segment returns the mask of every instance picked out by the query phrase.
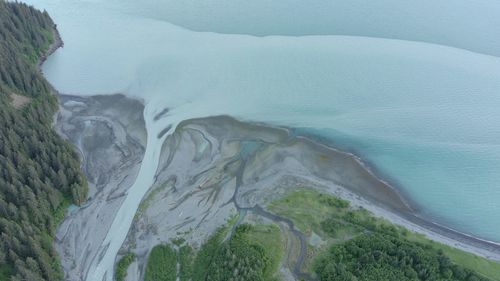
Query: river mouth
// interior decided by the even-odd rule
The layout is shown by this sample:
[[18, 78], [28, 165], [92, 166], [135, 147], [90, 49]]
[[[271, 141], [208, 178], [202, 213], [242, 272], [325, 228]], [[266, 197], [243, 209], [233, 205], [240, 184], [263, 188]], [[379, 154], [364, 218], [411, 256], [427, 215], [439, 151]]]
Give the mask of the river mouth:
[[[120, 95], [89, 97], [61, 96], [61, 111], [55, 128], [79, 147], [90, 184], [90, 198], [84, 206], [69, 215], [58, 230], [56, 246], [62, 258], [62, 264], [71, 280], [100, 280], [88, 275], [98, 265], [109, 273], [120, 253], [134, 251], [139, 259], [139, 269], [144, 265], [150, 249], [158, 243], [168, 243], [180, 233], [188, 233], [183, 237], [191, 245], [199, 245], [236, 213], [245, 214], [249, 213], [284, 225], [284, 229], [296, 237], [297, 251], [290, 261], [292, 274], [298, 278], [311, 279], [302, 270], [306, 239], [288, 220], [279, 217], [266, 210], [267, 204], [287, 192], [305, 187], [332, 194], [351, 201], [354, 206], [366, 208], [375, 214], [443, 243], [494, 259], [500, 259], [500, 248], [495, 244], [473, 238], [435, 224], [417, 216], [393, 187], [382, 181], [355, 155], [340, 151], [307, 138], [293, 135], [289, 129], [238, 121], [230, 117], [222, 116], [186, 120], [178, 124], [165, 140], [159, 153], [151, 187], [140, 189], [144, 195], [139, 198], [137, 210], [123, 203], [136, 181], [145, 154], [146, 136], [142, 104]], [[123, 223], [119, 229], [125, 229], [123, 243], [118, 241], [115, 252], [106, 246], [106, 237], [117, 237], [115, 225], [121, 209], [131, 213], [132, 219], [129, 225]], [[103, 253], [109, 254], [110, 269]], [[136, 277], [140, 279], [144, 270], [138, 270]]]
[[[351, 8], [344, 6], [350, 1], [337, 1], [336, 10], [324, 4], [281, 14], [283, 19], [270, 17], [258, 4], [250, 9], [264, 21], [251, 25], [255, 18], [236, 17], [243, 11], [229, 7], [225, 1], [213, 0], [213, 11], [193, 0], [189, 9], [182, 10], [173, 2], [166, 1], [157, 9], [152, 9], [158, 2], [151, 0], [143, 4], [128, 0], [124, 6], [115, 1], [55, 1], [33, 0], [27, 1], [52, 14], [61, 31], [65, 46], [49, 58], [42, 67], [46, 77], [60, 92], [87, 96], [120, 92], [143, 101], [144, 110], [131, 109], [142, 116], [142, 137], [128, 138], [128, 130], [136, 130], [109, 118], [93, 119], [79, 127], [84, 131], [87, 125], [103, 133], [91, 137], [102, 141], [86, 144], [88, 152], [94, 147], [113, 145], [112, 135], [125, 136], [117, 146], [109, 160], [127, 158], [130, 153], [135, 155], [129, 177], [118, 175], [126, 184], [115, 184], [116, 193], [100, 202], [112, 201], [114, 205], [104, 219], [126, 222], [110, 232], [119, 233], [120, 239], [106, 239], [86, 249], [75, 247], [73, 251], [83, 251], [82, 256], [91, 257], [99, 250], [103, 255], [110, 249], [117, 253], [142, 196], [153, 183], [164, 139], [174, 134], [175, 128], [184, 121], [211, 116], [226, 115], [247, 122], [259, 122], [273, 127], [306, 128], [335, 141], [336, 147], [362, 157], [367, 168], [392, 184], [418, 214], [407, 217], [421, 225], [428, 221], [437, 222], [428, 226], [437, 232], [448, 233], [442, 225], [492, 241], [499, 241], [500, 225], [495, 223], [500, 212], [499, 198], [500, 166], [500, 117], [498, 113], [500, 80], [499, 40], [497, 11], [499, 3], [493, 1], [457, 2], [452, 7], [456, 13], [447, 13], [445, 18], [433, 14], [440, 11], [434, 1], [418, 1], [418, 5], [408, 5], [386, 0], [376, 8], [361, 1], [354, 1]], [[113, 177], [97, 175], [111, 166], [102, 161], [91, 175], [98, 185], [104, 186]], [[352, 18], [330, 17], [341, 22], [326, 22], [318, 11], [356, 14]], [[138, 179], [136, 196], [126, 197], [132, 179]], [[377, 199], [378, 194], [370, 189], [358, 191], [363, 195]], [[199, 16], [200, 21], [192, 21], [192, 15], [214, 15], [213, 22]], [[276, 11], [284, 2], [276, 1], [268, 11]], [[109, 254], [104, 270], [110, 267], [115, 254]], [[386, 200], [391, 207], [400, 208], [395, 203], [403, 199]], [[129, 141], [136, 142], [134, 151], [125, 148]], [[366, 8], [371, 12], [369, 17], [359, 17]], [[132, 205], [121, 204], [128, 198], [135, 198]], [[84, 260], [81, 265], [86, 268], [94, 260]], [[311, 17], [296, 16], [303, 12]], [[456, 239], [468, 239], [466, 234]], [[106, 235], [107, 228], [98, 235]], [[122, 205], [125, 213], [118, 212]], [[326, 27], [322, 31], [317, 23]], [[294, 22], [283, 20], [292, 17]]]
[[[500, 179], [499, 116], [500, 61], [495, 52], [500, 44], [496, 17], [492, 17], [492, 11], [499, 11], [498, 4], [488, 0], [455, 2], [452, 8], [457, 13], [442, 13], [449, 19], [432, 15], [441, 9], [432, 1], [401, 4], [397, 1], [387, 0], [375, 5], [359, 1], [335, 1], [335, 7], [322, 2], [316, 6], [288, 9], [282, 15], [284, 19], [292, 17], [294, 13], [306, 13], [303, 17], [294, 16], [292, 22], [270, 16], [269, 11], [277, 11], [284, 2], [278, 1], [265, 11], [255, 2], [250, 10], [263, 19], [262, 24], [250, 25], [252, 18], [240, 17], [242, 10], [223, 0], [214, 0], [209, 7], [193, 0], [187, 8], [172, 1], [159, 2], [152, 0], [142, 3], [127, 1], [122, 5], [115, 1], [56, 1], [32, 0], [33, 4], [49, 11], [57, 23], [66, 44], [45, 62], [43, 69], [47, 79], [62, 93], [81, 95], [118, 93], [144, 100], [152, 115], [146, 118], [163, 129], [188, 119], [219, 115], [229, 115], [241, 120], [295, 128], [306, 128], [329, 136], [344, 151], [354, 151], [399, 188], [424, 216], [451, 227], [493, 241], [499, 241], [500, 224], [492, 224], [500, 212], [498, 183]], [[329, 13], [363, 14], [368, 8], [370, 17], [322, 17]], [[332, 18], [336, 21], [324, 25], [326, 29], [314, 35], [306, 30], [320, 30], [316, 24]], [[154, 120], [167, 107], [169, 118]], [[220, 26], [229, 26], [235, 30], [220, 30]], [[154, 135], [163, 135], [168, 132], [159, 130]], [[385, 20], [368, 20], [382, 16]], [[206, 23], [205, 31], [198, 26]]]

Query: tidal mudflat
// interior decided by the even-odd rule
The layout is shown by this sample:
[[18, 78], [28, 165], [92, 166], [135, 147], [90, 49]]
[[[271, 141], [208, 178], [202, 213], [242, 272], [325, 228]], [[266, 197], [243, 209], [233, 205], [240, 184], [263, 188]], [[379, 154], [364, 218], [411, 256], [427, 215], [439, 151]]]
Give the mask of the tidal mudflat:
[[[271, 202], [281, 198], [289, 192], [308, 188], [346, 199], [356, 208], [364, 208], [376, 215], [416, 232], [425, 234], [430, 239], [492, 259], [500, 260], [500, 248], [496, 245], [469, 237], [436, 225], [417, 217], [396, 190], [380, 179], [355, 155], [337, 150], [306, 138], [292, 135], [288, 129], [238, 121], [230, 117], [221, 116], [182, 121], [162, 144], [158, 167], [154, 173], [154, 182], [142, 198], [125, 240], [113, 263], [126, 253], [132, 252], [138, 257], [129, 268], [128, 280], [142, 280], [149, 251], [157, 244], [171, 244], [174, 239], [183, 239], [196, 250], [220, 227], [224, 225], [235, 216], [239, 217], [238, 222], [275, 222], [289, 238], [288, 254], [279, 268], [286, 281], [307, 277], [301, 270], [308, 241], [290, 221], [273, 213], [268, 207]], [[86, 205], [69, 214], [58, 231], [57, 248], [63, 259], [63, 265], [70, 280], [88, 280], [89, 269], [101, 259], [102, 246], [125, 195], [134, 182], [143, 154], [146, 141], [145, 126], [142, 116], [144, 108], [140, 102], [118, 95], [110, 96], [86, 97], [62, 96], [60, 113], [55, 127], [77, 145], [82, 154], [84, 169], [91, 184], [91, 195]]]
[[144, 155], [146, 135], [142, 113], [144, 108], [140, 102], [118, 95], [83, 98], [79, 97], [60, 95], [60, 110], [56, 119], [55, 128], [61, 135], [71, 141], [80, 152], [82, 160], [82, 166], [89, 183], [89, 199], [83, 206], [71, 208], [64, 222], [60, 225], [56, 235], [56, 248], [60, 254], [64, 270], [70, 280], [84, 280], [91, 263], [97, 256], [103, 240], [109, 231], [110, 223], [114, 218], [118, 209], [121, 205], [127, 191], [134, 182]]
[[[498, 220], [500, 191], [497, 184], [500, 180], [499, 159], [500, 117], [498, 113], [500, 80], [499, 40], [498, 17], [499, 5], [497, 1], [453, 1], [453, 7], [432, 1], [412, 1], [404, 4], [391, 0], [374, 3], [365, 0], [351, 1], [321, 1], [312, 6], [298, 1], [262, 1], [249, 3], [215, 0], [208, 5], [198, 0], [190, 1], [188, 7], [174, 1], [55, 1], [31, 0], [34, 5], [49, 12], [58, 24], [66, 45], [48, 59], [42, 68], [47, 78], [60, 92], [78, 95], [119, 93], [144, 100], [150, 126], [164, 126], [154, 134], [183, 120], [218, 115], [228, 115], [242, 120], [309, 130], [325, 136], [343, 150], [352, 151], [375, 166], [384, 178], [400, 188], [408, 198], [418, 204], [417, 211], [426, 218], [468, 234], [492, 241], [500, 240], [500, 224], [489, 223]], [[166, 118], [152, 119], [166, 107], [170, 110]]]
[[[184, 146], [205, 150], [186, 141], [176, 149], [167, 149], [184, 134], [182, 127], [205, 120], [242, 134], [236, 144], [248, 160], [239, 160], [228, 166], [236, 169], [242, 161], [249, 165], [254, 157], [274, 163], [295, 176], [312, 181], [318, 176], [328, 186], [340, 186], [388, 212], [384, 216], [398, 215], [393, 220], [410, 221], [429, 229], [448, 243], [480, 253], [480, 249], [494, 247], [500, 238], [499, 208], [500, 154], [499, 106], [500, 70], [498, 28], [499, 2], [488, 0], [454, 1], [453, 7], [434, 1], [412, 1], [402, 4], [398, 1], [320, 1], [316, 6], [294, 1], [253, 2], [214, 0], [208, 6], [204, 1], [192, 0], [187, 7], [177, 1], [55, 1], [33, 0], [28, 2], [51, 13], [58, 25], [66, 44], [43, 64], [44, 75], [60, 92], [81, 96], [63, 105], [61, 124], [83, 104], [92, 109], [97, 94], [120, 93], [143, 101], [139, 107], [121, 107], [110, 114], [104, 106], [89, 112], [78, 125], [69, 136], [83, 152], [87, 172], [93, 183], [91, 202], [100, 194], [98, 190], [113, 189], [107, 169], [131, 160], [116, 177], [125, 179], [114, 205], [101, 216], [95, 213], [94, 219], [102, 219], [103, 227], [92, 244], [74, 246], [78, 251], [89, 248], [88, 261], [64, 268], [86, 280], [111, 279], [113, 265], [124, 244], [134, 245], [129, 229], [142, 233], [137, 223], [144, 224], [150, 211], [140, 200], [151, 197], [151, 188], [157, 189], [162, 173], [171, 174], [163, 183], [166, 190], [183, 181], [172, 173], [194, 178], [192, 171], [179, 171], [164, 158], [175, 157], [186, 168], [215, 170], [210, 163], [201, 164], [191, 159]], [[244, 131], [254, 122], [263, 122], [252, 134], [262, 137], [260, 129], [283, 139], [257, 144]], [[265, 211], [265, 204], [254, 194], [255, 204], [236, 206], [236, 199], [227, 204], [213, 202], [222, 209], [217, 222], [227, 213], [257, 204]], [[297, 151], [322, 151], [337, 151], [335, 162], [327, 157], [321, 161], [302, 155]], [[226, 134], [212, 134], [208, 125], [198, 125], [201, 135], [211, 139], [210, 144], [224, 143]], [[263, 155], [269, 148], [293, 151], [292, 157]], [[225, 124], [236, 121], [213, 121], [209, 116], [229, 116], [248, 123]], [[296, 136], [296, 132], [323, 137], [322, 144]], [[224, 193], [211, 193], [211, 199], [240, 193], [235, 187]], [[230, 158], [240, 158], [237, 148], [224, 147]], [[215, 176], [207, 182], [227, 186], [233, 185]], [[128, 127], [131, 111], [142, 125]], [[137, 250], [142, 252], [150, 242], [145, 239]], [[223, 170], [220, 176], [235, 177]], [[483, 252], [483, 256], [496, 257], [491, 252]], [[164, 194], [176, 202], [175, 194]], [[103, 104], [113, 109], [120, 104]], [[91, 153], [92, 148], [100, 146], [99, 152]], [[100, 131], [91, 134], [86, 127]], [[201, 151], [195, 158], [205, 159]], [[212, 208], [205, 205], [203, 215]], [[304, 171], [297, 168], [298, 164], [305, 165]], [[118, 137], [111, 141], [111, 131]], [[257, 183], [265, 185], [258, 176]]]

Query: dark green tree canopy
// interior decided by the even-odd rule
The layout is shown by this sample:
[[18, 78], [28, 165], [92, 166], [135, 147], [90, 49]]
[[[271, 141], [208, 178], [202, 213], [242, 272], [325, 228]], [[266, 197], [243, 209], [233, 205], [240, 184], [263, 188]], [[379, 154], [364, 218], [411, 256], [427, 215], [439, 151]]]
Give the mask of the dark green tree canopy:
[[[57, 99], [51, 92], [51, 87], [38, 71], [38, 62], [54, 40], [54, 24], [46, 12], [41, 12], [25, 4], [0, 0], [0, 280], [61, 280], [63, 276], [52, 242], [56, 225], [63, 215], [68, 204], [72, 203], [81, 204], [85, 198], [87, 185], [84, 177], [81, 172], [78, 154], [51, 129], [52, 118], [57, 109]], [[13, 94], [23, 97], [28, 101], [23, 107], [17, 108], [12, 107], [12, 98]]]

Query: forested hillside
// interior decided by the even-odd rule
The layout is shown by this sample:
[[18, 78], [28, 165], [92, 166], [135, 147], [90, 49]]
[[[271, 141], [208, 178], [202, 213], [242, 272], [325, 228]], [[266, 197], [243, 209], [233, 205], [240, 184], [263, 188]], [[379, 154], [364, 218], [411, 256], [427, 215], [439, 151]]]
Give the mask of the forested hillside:
[[[86, 181], [80, 170], [78, 155], [69, 144], [61, 139], [51, 128], [52, 118], [57, 109], [57, 99], [51, 92], [51, 88], [39, 72], [37, 66], [38, 62], [54, 40], [53, 32], [54, 24], [47, 13], [38, 11], [24, 4], [0, 1], [0, 280], [61, 280], [62, 274], [56, 252], [52, 245], [56, 225], [63, 215], [66, 207], [71, 203], [81, 204], [86, 196]], [[15, 99], [24, 101], [16, 105]]]

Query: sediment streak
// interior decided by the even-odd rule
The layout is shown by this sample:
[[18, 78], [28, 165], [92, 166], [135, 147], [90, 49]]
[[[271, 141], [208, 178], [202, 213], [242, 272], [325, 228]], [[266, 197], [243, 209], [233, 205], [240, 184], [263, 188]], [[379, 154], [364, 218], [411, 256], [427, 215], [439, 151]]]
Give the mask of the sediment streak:
[[162, 120], [155, 120], [150, 116], [156, 116], [155, 112], [155, 108], [146, 105], [144, 112], [144, 119], [146, 124], [147, 136], [147, 143], [145, 153], [141, 165], [139, 173], [134, 183], [126, 193], [126, 197], [119, 209], [107, 233], [106, 237], [102, 243], [86, 275], [86, 281], [100, 281], [104, 280], [113, 281], [113, 269], [116, 256], [126, 237], [133, 220], [135, 214], [143, 197], [154, 182], [154, 178], [158, 164], [161, 150], [161, 145], [166, 138], [170, 135], [173, 130], [163, 134], [161, 137], [157, 138], [158, 134], [164, 129], [163, 122], [158, 122]]

